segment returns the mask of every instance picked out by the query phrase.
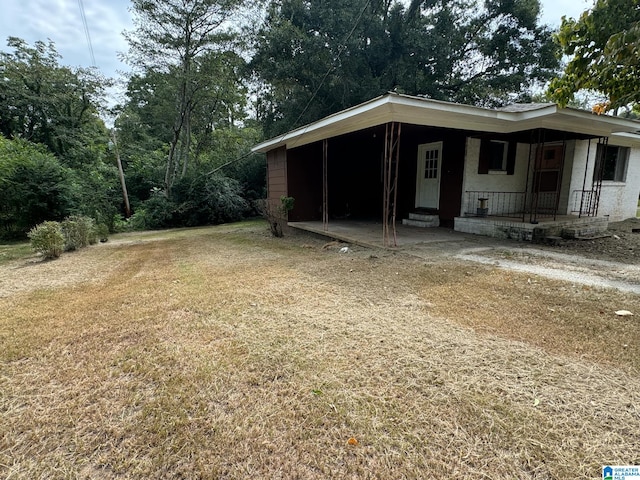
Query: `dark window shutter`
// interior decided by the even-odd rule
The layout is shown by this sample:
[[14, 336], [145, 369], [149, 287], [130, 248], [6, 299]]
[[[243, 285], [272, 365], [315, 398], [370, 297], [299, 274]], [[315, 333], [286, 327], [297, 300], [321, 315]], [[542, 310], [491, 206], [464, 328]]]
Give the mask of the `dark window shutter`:
[[490, 143], [490, 140], [486, 139], [481, 139], [481, 143], [480, 147], [478, 169], [478, 174], [488, 174], [489, 170]]
[[508, 144], [507, 162], [506, 169], [508, 175], [513, 175], [515, 170], [516, 153], [517, 147], [517, 142], [513, 141]]

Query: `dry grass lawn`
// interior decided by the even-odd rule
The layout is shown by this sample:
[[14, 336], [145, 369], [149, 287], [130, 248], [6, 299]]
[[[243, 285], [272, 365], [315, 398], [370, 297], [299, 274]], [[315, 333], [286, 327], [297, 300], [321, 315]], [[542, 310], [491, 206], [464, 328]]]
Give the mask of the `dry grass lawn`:
[[[632, 295], [586, 288], [457, 261], [422, 260], [402, 254], [356, 248], [344, 255], [311, 237], [270, 238], [261, 221], [228, 226], [122, 236], [51, 262], [19, 259], [0, 266], [0, 478], [110, 479], [114, 478], [257, 479], [400, 479], [404, 478], [533, 479], [601, 478], [602, 464], [640, 464], [640, 297]], [[636, 312], [636, 317], [616, 317], [613, 312], [622, 308]]]

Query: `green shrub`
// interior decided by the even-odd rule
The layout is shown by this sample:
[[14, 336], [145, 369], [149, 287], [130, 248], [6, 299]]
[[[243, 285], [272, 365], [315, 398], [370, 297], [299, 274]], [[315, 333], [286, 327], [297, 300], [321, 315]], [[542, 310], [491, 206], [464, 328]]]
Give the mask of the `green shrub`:
[[111, 222], [113, 228], [109, 228], [109, 232], [117, 233], [121, 233], [126, 232], [132, 230], [130, 223], [120, 214], [115, 214]]
[[109, 230], [106, 224], [102, 223], [95, 225], [95, 232], [97, 240], [101, 242], [106, 242], [108, 239], [109, 234]]
[[91, 218], [77, 215], [73, 215], [66, 218], [61, 224], [62, 231], [65, 241], [64, 250], [70, 251], [85, 247], [91, 244], [95, 244], [97, 236], [95, 229], [95, 222]]
[[272, 200], [266, 199], [262, 199], [256, 203], [256, 207], [263, 217], [268, 221], [271, 233], [276, 237], [282, 237], [283, 235], [282, 224], [286, 225], [288, 214], [294, 207], [295, 200], [293, 197], [281, 196], [279, 204]]
[[250, 206], [242, 196], [242, 187], [238, 181], [222, 175], [192, 175], [184, 176], [175, 183], [173, 191], [173, 200], [176, 206], [175, 226], [192, 226], [218, 224], [241, 220], [250, 210]]
[[30, 238], [31, 246], [35, 251], [40, 253], [47, 259], [58, 258], [64, 250], [65, 242], [60, 223], [53, 221], [46, 221], [31, 229], [28, 233], [28, 237]]
[[173, 221], [175, 213], [176, 205], [166, 196], [165, 192], [157, 188], [151, 190], [151, 196], [139, 206], [128, 220], [128, 230], [151, 230], [167, 228], [176, 226]]

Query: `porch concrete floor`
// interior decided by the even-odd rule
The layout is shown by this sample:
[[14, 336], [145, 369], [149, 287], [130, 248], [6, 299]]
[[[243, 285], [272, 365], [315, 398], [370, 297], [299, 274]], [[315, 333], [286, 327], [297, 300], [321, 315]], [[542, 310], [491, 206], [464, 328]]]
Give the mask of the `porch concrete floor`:
[[[446, 250], [454, 255], [463, 250], [471, 248], [487, 246], [495, 246], [506, 242], [493, 238], [459, 232], [443, 227], [432, 227], [426, 228], [408, 226], [397, 224], [396, 229], [397, 247], [391, 247], [394, 250], [412, 250], [419, 246], [427, 247], [431, 246], [440, 248], [446, 245]], [[337, 220], [329, 222], [328, 230], [324, 230], [322, 222], [288, 222], [290, 227], [349, 243], [366, 247], [379, 248], [384, 248], [382, 223], [374, 221]]]

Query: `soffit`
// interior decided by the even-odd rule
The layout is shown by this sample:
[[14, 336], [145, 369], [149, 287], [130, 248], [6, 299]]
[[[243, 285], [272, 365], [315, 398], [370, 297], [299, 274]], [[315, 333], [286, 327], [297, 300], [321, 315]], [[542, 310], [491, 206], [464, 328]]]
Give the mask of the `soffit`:
[[396, 94], [388, 94], [340, 112], [257, 145], [252, 150], [256, 152], [265, 152], [284, 145], [289, 149], [337, 136], [390, 122], [400, 122], [424, 126], [448, 128], [478, 132], [511, 133], [541, 128], [597, 137], [609, 136], [616, 132], [636, 132], [640, 130], [640, 122], [608, 116], [592, 114], [584, 111], [572, 109], [562, 109], [554, 104], [539, 104], [531, 105], [527, 108], [515, 108], [504, 110], [495, 110]]

